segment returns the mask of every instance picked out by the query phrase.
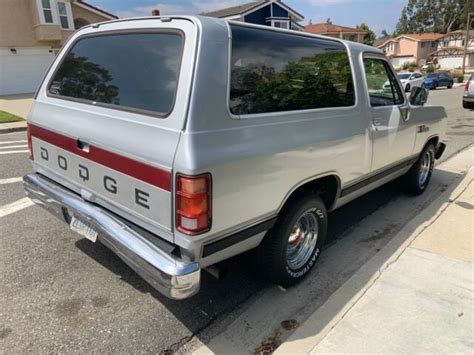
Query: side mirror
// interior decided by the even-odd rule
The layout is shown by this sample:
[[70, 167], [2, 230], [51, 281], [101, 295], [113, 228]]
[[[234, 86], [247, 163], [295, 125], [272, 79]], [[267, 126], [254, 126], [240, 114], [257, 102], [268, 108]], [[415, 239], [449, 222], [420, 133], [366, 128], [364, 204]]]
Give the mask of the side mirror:
[[422, 87], [413, 87], [411, 91], [411, 93], [409, 99], [410, 104], [416, 106], [422, 106], [426, 103], [428, 98], [429, 92], [428, 90]]

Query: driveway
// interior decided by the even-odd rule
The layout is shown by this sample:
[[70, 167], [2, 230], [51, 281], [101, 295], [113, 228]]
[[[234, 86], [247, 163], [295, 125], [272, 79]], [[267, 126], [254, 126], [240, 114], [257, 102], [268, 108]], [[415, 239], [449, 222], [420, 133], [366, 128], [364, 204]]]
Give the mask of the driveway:
[[26, 119], [31, 107], [33, 100], [34, 94], [22, 94], [19, 95], [0, 96], [0, 111], [5, 111], [16, 115]]

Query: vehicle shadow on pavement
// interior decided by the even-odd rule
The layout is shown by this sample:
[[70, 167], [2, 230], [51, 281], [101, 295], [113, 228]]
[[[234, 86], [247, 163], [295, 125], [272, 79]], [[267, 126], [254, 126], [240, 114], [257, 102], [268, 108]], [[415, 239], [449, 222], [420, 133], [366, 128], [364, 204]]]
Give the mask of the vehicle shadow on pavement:
[[[269, 339], [273, 339], [276, 346], [289, 336], [290, 332], [283, 329], [280, 324], [290, 317], [301, 323], [323, 304], [342, 284], [350, 278], [369, 260], [374, 256], [415, 216], [444, 192], [454, 190], [460, 181], [460, 174], [444, 170], [436, 169], [429, 187], [424, 195], [417, 197], [407, 196], [400, 191], [399, 182], [394, 181], [363, 196], [333, 212], [329, 216], [328, 241], [316, 267], [301, 284], [283, 291], [259, 278], [250, 265], [248, 253], [226, 261], [219, 265], [229, 270], [228, 275], [224, 280], [217, 280], [203, 270], [201, 289], [199, 293], [189, 299], [181, 301], [173, 301], [163, 296], [144, 281], [117, 256], [100, 243], [94, 244], [84, 239], [77, 240], [76, 247], [140, 292], [149, 294], [166, 307], [196, 338], [205, 344], [211, 338], [208, 327], [216, 321], [230, 322], [243, 314], [242, 306], [247, 300], [252, 299], [244, 308], [255, 308], [255, 314], [247, 317], [244, 321], [248, 327], [259, 326], [258, 318], [268, 318], [265, 331]], [[358, 292], [373, 275], [368, 274], [352, 292], [339, 299], [339, 305], [320, 322], [320, 329], [312, 329], [312, 335], [317, 334]], [[262, 341], [250, 336], [242, 345], [242, 351], [255, 349], [255, 343]], [[178, 341], [166, 350], [175, 351], [189, 341], [191, 337]], [[212, 341], [206, 345], [215, 353], [221, 353], [226, 350]], [[445, 201], [437, 201], [438, 205], [430, 210], [436, 211]], [[387, 258], [379, 266], [392, 255], [386, 254]], [[234, 339], [237, 343], [243, 339]], [[405, 241], [401, 240], [399, 246]]]
[[[311, 311], [314, 312], [320, 309], [318, 320], [316, 324], [311, 323], [311, 329], [299, 333], [297, 338], [292, 336], [291, 342], [311, 338], [314, 345], [326, 335], [329, 329], [333, 327], [341, 312], [354, 302], [358, 295], [372, 279], [397, 252], [412, 235], [411, 233], [397, 233], [422, 211], [424, 212], [423, 221], [418, 221], [416, 227], [423, 225], [431, 220], [450, 199], [450, 195], [461, 183], [463, 174], [459, 174], [451, 171], [435, 170], [431, 184], [426, 192], [429, 196], [422, 203], [418, 203], [425, 195], [417, 197], [402, 196], [387, 207], [387, 212], [394, 211], [393, 205], [406, 206], [406, 217], [402, 223], [395, 223], [388, 225], [386, 230], [375, 230], [373, 234], [361, 238], [357, 234], [365, 228], [360, 228], [364, 221], [354, 227], [353, 231], [349, 233], [354, 244], [347, 241], [334, 242], [328, 246], [323, 255], [325, 259], [313, 274], [322, 274], [326, 272], [332, 272], [328, 269], [334, 264], [330, 260], [338, 259], [341, 254], [341, 248], [358, 252], [357, 244], [366, 243], [377, 245], [375, 251], [366, 256], [360, 266], [347, 273], [343, 279], [339, 280], [340, 286], [351, 278], [350, 287], [345, 287], [343, 292], [338, 293], [336, 297], [331, 298], [331, 302], [325, 303], [336, 290], [312, 303]], [[358, 208], [364, 208], [363, 204], [359, 205], [361, 201], [357, 199], [352, 205], [335, 212], [333, 217], [343, 217], [346, 213], [350, 213], [349, 209]], [[279, 341], [280, 343], [292, 334], [283, 331]], [[304, 312], [299, 320], [303, 321], [308, 318], [310, 312]], [[347, 234], [341, 236], [336, 233], [332, 238], [343, 239]], [[298, 294], [298, 288], [304, 289], [304, 285], [295, 287], [294, 293]], [[473, 208], [471, 206], [464, 206], [464, 208]], [[362, 266], [366, 267], [360, 272]], [[382, 244], [377, 242], [383, 240]], [[356, 273], [357, 277], [352, 278]], [[443, 194], [444, 198], [439, 198]]]

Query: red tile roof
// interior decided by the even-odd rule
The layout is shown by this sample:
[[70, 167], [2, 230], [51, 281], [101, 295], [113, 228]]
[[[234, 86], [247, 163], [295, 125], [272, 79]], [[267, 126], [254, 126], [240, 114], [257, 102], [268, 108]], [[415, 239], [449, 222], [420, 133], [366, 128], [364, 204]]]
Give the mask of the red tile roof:
[[331, 23], [318, 23], [316, 24], [312, 24], [306, 25], [304, 31], [307, 32], [315, 34], [338, 33], [342, 32], [347, 33], [365, 33], [367, 32], [360, 29], [337, 25], [335, 25]]
[[99, 8], [92, 5], [88, 3], [83, 0], [76, 0], [83, 5], [84, 5], [96, 11], [103, 13], [103, 14], [113, 18], [118, 19], [118, 16], [112, 14]]
[[402, 34], [398, 37], [397, 38], [401, 37], [405, 37], [416, 40], [417, 41], [435, 41], [444, 36], [443, 34], [437, 33], [423, 33], [417, 34], [419, 33], [409, 33], [407, 34]]
[[395, 40], [394, 39], [393, 37], [385, 37], [383, 38], [379, 38], [375, 40], [373, 45], [374, 47], [378, 47], [382, 45], [391, 40]]

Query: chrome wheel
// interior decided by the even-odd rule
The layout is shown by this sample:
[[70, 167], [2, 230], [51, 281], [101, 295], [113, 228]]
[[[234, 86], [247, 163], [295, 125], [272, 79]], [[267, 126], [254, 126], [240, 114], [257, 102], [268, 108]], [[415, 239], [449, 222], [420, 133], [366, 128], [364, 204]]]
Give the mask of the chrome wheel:
[[426, 151], [423, 156], [422, 159], [419, 171], [418, 181], [420, 187], [424, 185], [426, 182], [428, 178], [431, 168], [432, 163], [432, 159], [430, 151]]
[[319, 228], [318, 220], [315, 209], [311, 209], [302, 214], [292, 228], [287, 245], [287, 263], [290, 269], [297, 270], [303, 267], [311, 257], [315, 249], [317, 243]]

